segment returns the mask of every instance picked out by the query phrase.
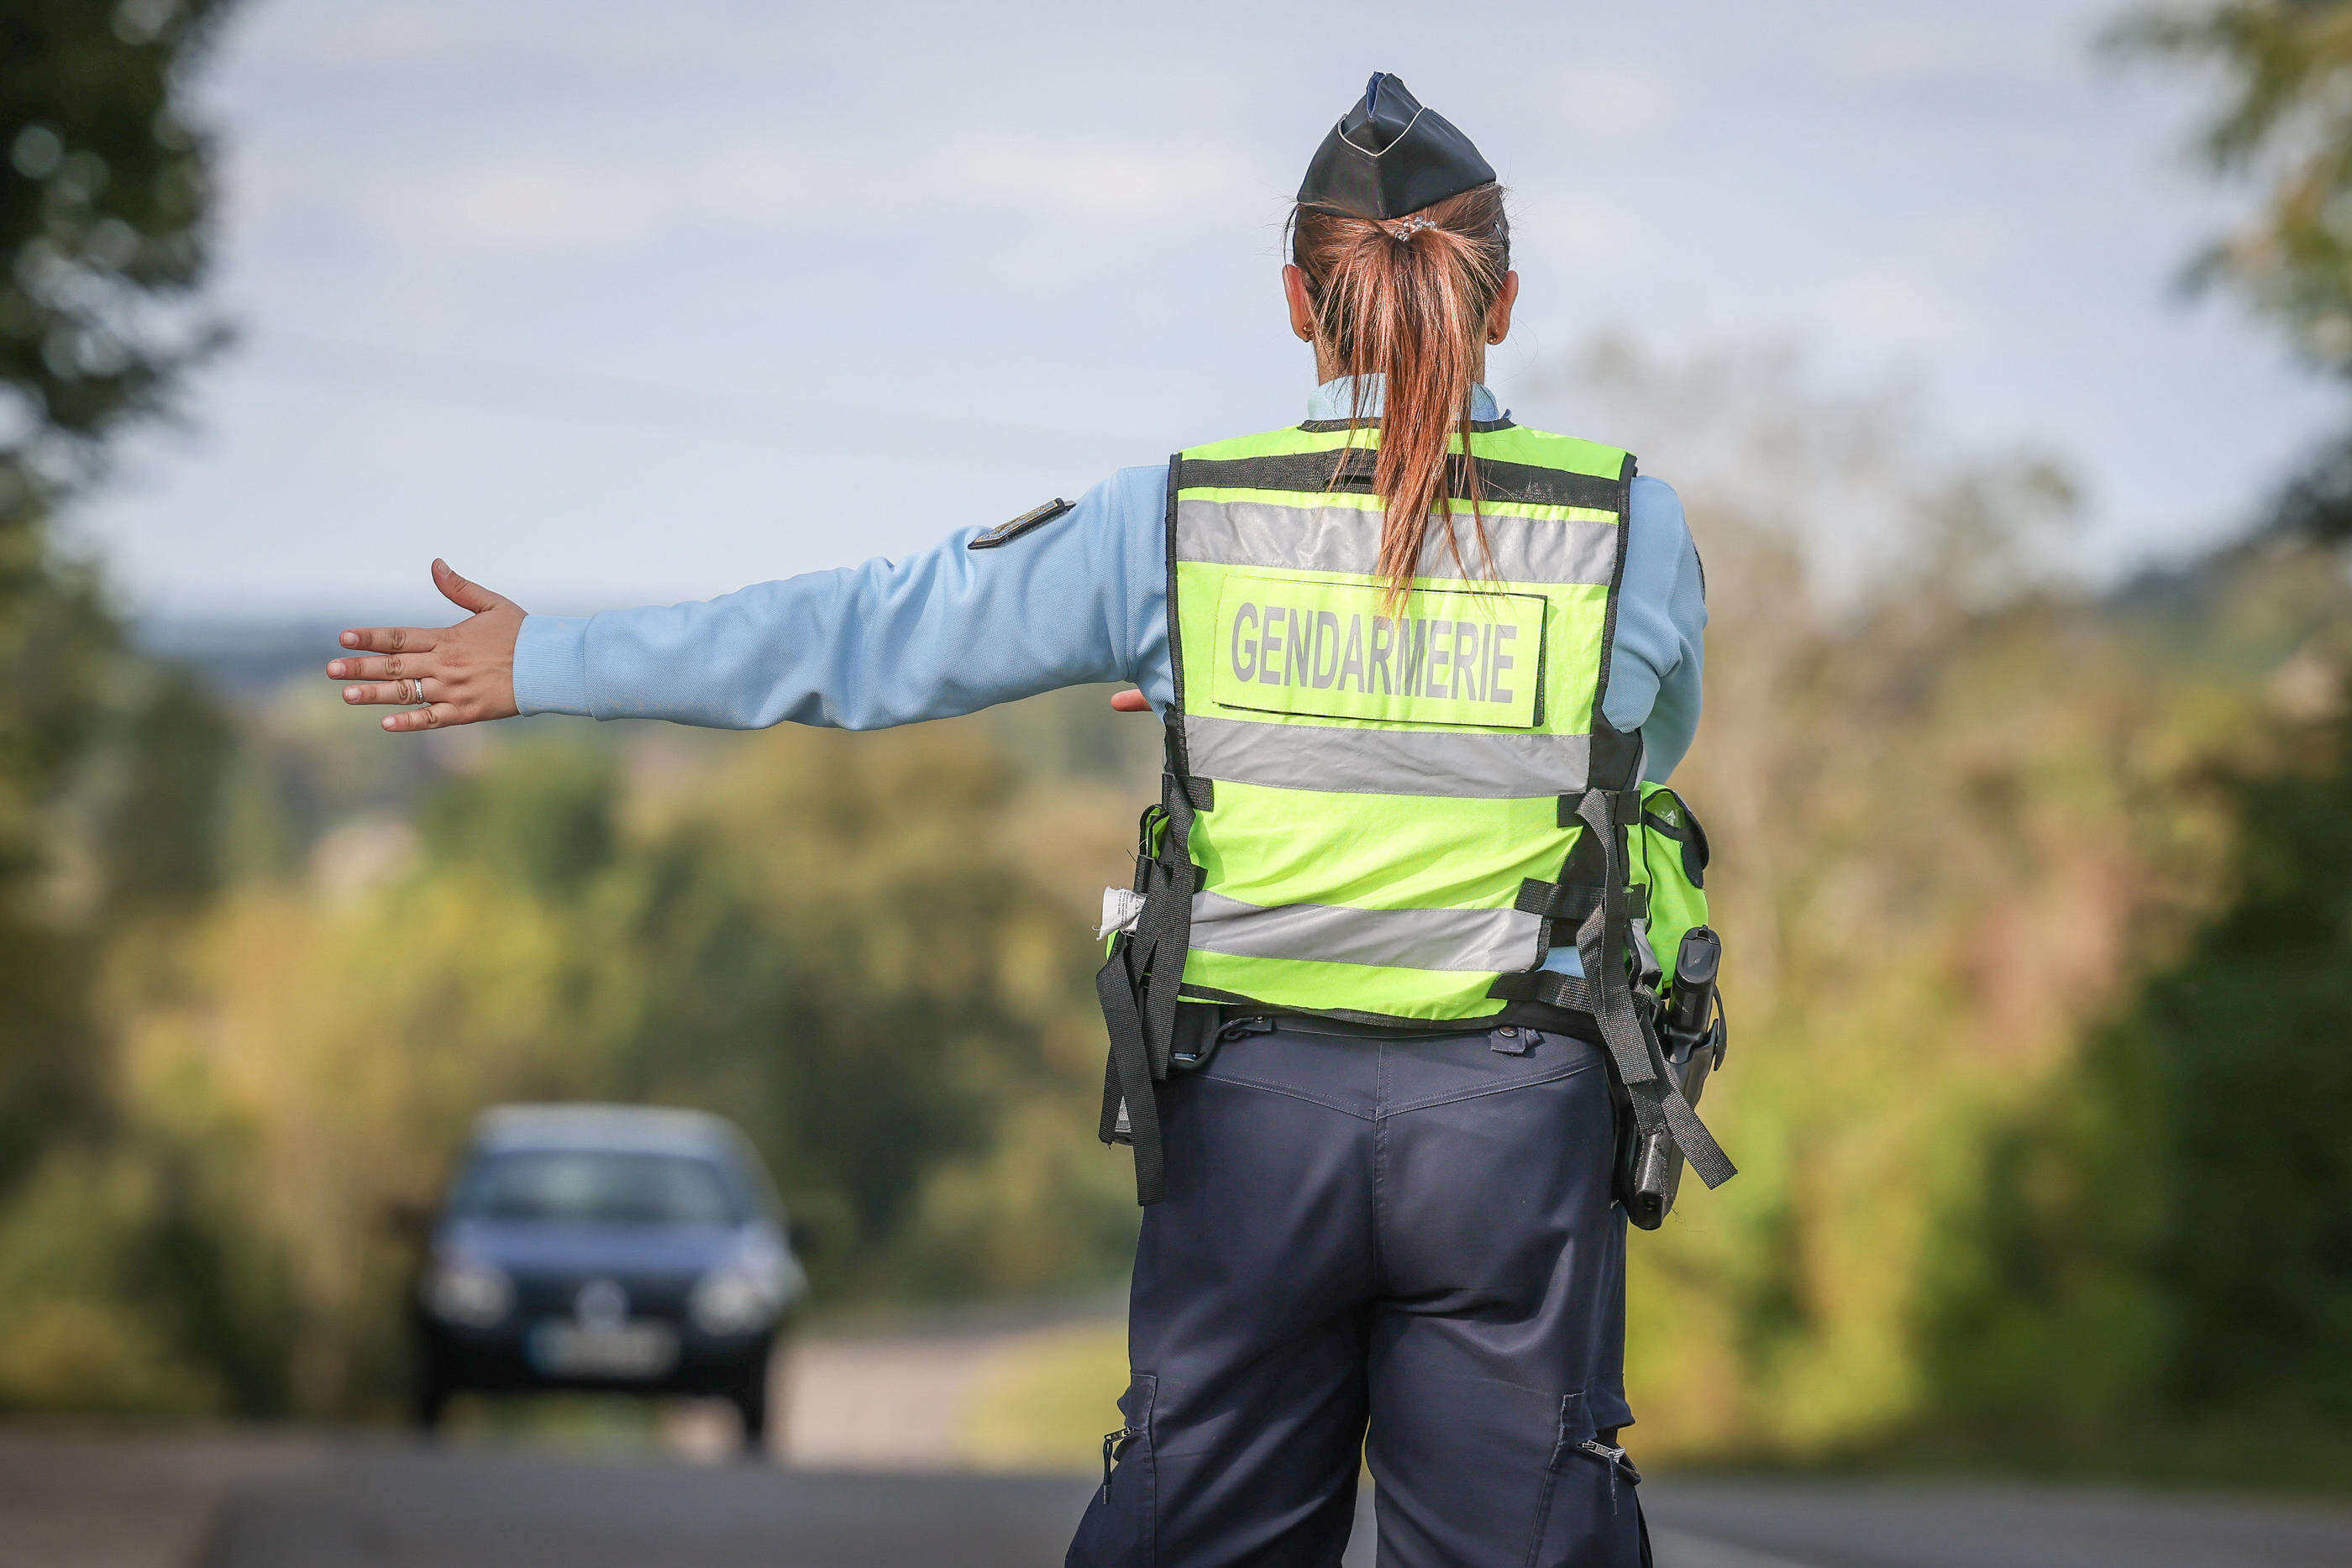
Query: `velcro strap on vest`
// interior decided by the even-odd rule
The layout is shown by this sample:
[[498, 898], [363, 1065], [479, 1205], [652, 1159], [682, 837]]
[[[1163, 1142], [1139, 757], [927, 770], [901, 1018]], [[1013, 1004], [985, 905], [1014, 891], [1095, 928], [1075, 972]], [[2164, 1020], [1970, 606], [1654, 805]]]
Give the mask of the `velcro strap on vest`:
[[1577, 793], [1561, 795], [1558, 798], [1556, 825], [1562, 829], [1585, 825], [1581, 813], [1581, 802], [1594, 796], [1600, 796], [1608, 805], [1612, 820], [1620, 826], [1634, 821], [1642, 811], [1642, 797], [1639, 789], [1608, 790], [1594, 789]]
[[[1567, 923], [1581, 923], [1603, 900], [1603, 889], [1598, 884], [1550, 883], [1525, 878], [1514, 905], [1517, 910]], [[1628, 908], [1631, 920], [1645, 920], [1648, 916], [1648, 891], [1645, 885], [1629, 889]]]
[[1511, 1001], [1534, 1002], [1572, 1011], [1590, 1014], [1596, 1012], [1597, 1003], [1593, 990], [1584, 977], [1552, 970], [1541, 969], [1500, 976], [1489, 990], [1490, 997]]

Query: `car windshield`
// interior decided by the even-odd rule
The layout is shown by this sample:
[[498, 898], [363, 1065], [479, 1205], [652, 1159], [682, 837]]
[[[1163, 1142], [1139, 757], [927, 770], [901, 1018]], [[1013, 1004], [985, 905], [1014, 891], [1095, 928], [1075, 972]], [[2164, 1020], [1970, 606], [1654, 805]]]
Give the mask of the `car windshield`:
[[453, 1213], [467, 1218], [670, 1226], [718, 1226], [738, 1222], [738, 1207], [718, 1169], [709, 1162], [689, 1156], [610, 1151], [535, 1150], [491, 1155], [478, 1160], [461, 1181], [450, 1206]]

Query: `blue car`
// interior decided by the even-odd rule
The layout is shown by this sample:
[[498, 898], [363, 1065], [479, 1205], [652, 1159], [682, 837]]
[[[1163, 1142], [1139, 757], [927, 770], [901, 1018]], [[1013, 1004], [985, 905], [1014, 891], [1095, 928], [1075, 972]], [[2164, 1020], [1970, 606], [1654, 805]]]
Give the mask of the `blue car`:
[[425, 1429], [436, 1428], [454, 1393], [568, 1388], [726, 1397], [739, 1409], [749, 1449], [763, 1446], [769, 1427], [768, 1369], [780, 1335], [805, 1293], [805, 1278], [763, 1166], [733, 1124], [705, 1113], [626, 1105], [507, 1106], [486, 1112], [431, 1228], [414, 1301], [419, 1359], [414, 1413]]

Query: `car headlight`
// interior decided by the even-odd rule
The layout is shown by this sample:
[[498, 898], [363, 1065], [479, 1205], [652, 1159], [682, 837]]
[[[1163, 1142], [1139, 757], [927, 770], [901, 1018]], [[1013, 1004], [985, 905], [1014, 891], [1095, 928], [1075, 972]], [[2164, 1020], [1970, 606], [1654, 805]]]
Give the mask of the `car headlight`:
[[438, 1319], [467, 1326], [489, 1329], [504, 1320], [513, 1306], [514, 1291], [510, 1277], [495, 1266], [465, 1258], [447, 1258], [436, 1261], [427, 1276], [423, 1292], [425, 1309]]
[[781, 1268], [737, 1261], [711, 1270], [698, 1281], [689, 1298], [688, 1309], [694, 1323], [704, 1332], [714, 1334], [743, 1333], [764, 1328], [776, 1320], [786, 1302], [786, 1281]]

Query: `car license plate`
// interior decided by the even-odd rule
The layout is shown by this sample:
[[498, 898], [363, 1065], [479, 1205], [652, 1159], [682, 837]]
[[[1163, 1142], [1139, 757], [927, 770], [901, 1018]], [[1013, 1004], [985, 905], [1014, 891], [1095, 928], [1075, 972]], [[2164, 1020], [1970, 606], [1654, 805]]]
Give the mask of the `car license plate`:
[[588, 1327], [560, 1320], [536, 1324], [530, 1336], [530, 1361], [539, 1371], [555, 1375], [650, 1379], [666, 1375], [676, 1363], [678, 1348], [676, 1332], [667, 1324], [646, 1322], [610, 1326]]

